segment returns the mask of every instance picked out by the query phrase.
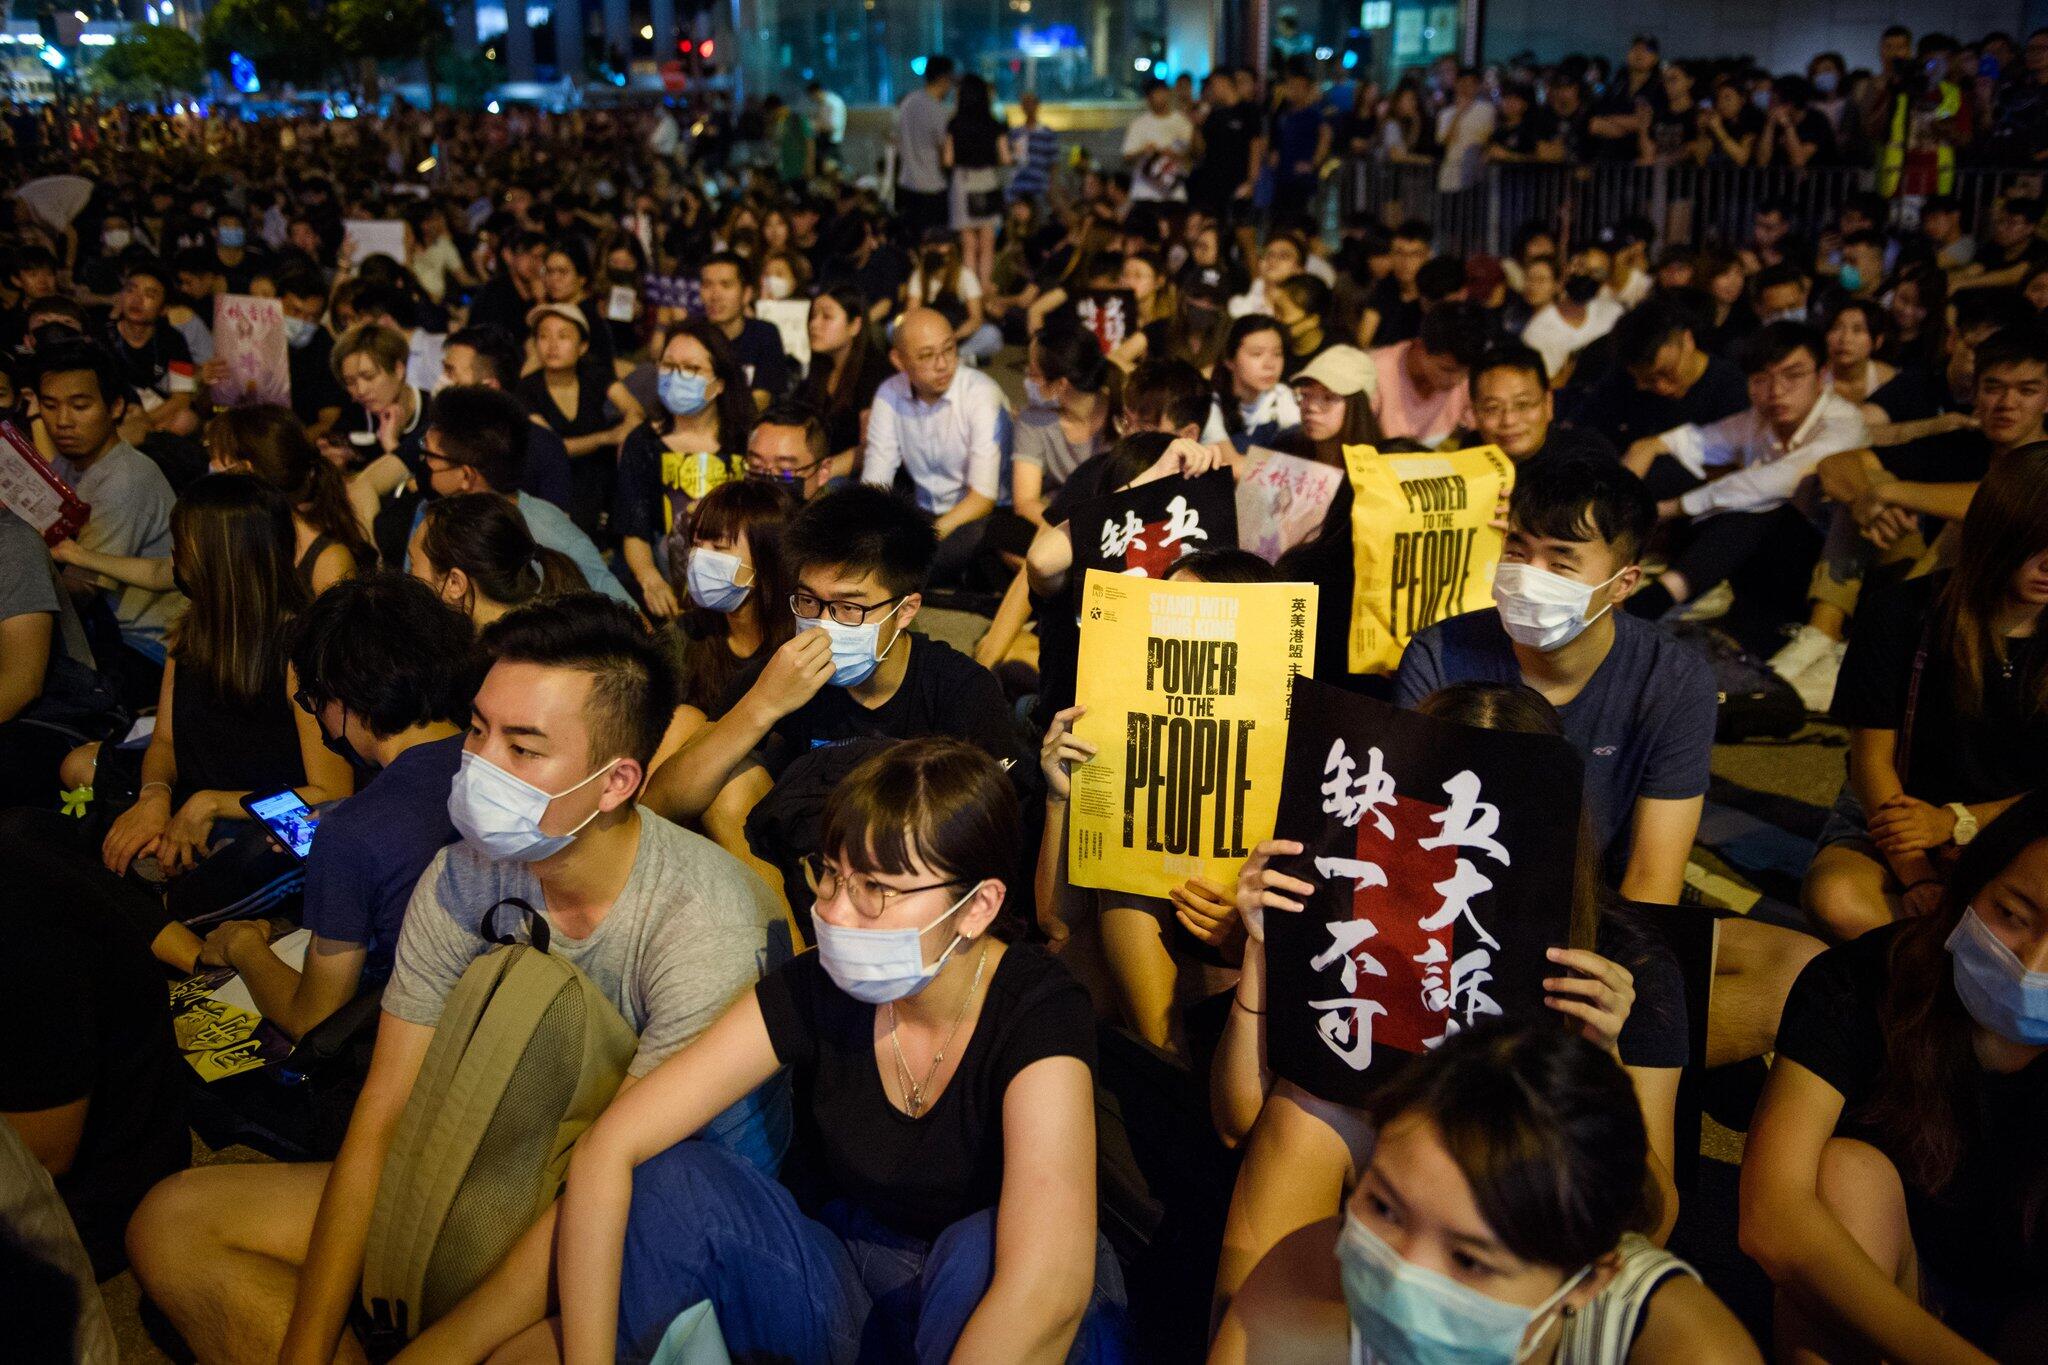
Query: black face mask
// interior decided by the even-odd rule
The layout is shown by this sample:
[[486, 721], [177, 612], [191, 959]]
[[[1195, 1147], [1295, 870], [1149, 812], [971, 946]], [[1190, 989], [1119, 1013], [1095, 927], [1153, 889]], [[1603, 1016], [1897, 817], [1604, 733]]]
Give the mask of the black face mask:
[[316, 727], [320, 732], [321, 742], [331, 753], [347, 762], [354, 771], [375, 771], [375, 766], [363, 758], [355, 749], [347, 737], [347, 712], [343, 710], [342, 731], [339, 736], [330, 736], [315, 715]]
[[1597, 297], [1602, 287], [1601, 281], [1589, 275], [1573, 275], [1564, 282], [1564, 292], [1568, 299], [1579, 305], [1587, 304]]

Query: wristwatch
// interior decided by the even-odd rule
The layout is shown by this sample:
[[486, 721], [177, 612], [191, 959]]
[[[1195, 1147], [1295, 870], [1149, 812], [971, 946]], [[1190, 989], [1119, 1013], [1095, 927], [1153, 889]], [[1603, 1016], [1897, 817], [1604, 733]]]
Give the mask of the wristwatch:
[[1968, 807], [1959, 802], [1951, 802], [1946, 808], [1953, 814], [1955, 821], [1951, 842], [1958, 848], [1966, 846], [1976, 837], [1979, 829], [1979, 823]]

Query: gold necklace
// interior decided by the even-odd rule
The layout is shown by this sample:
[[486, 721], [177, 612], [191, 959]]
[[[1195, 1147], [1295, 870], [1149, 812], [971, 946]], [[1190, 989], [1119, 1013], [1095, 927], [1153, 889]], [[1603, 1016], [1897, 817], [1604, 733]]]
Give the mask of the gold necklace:
[[975, 974], [957, 1015], [945, 1039], [935, 1054], [922, 1083], [913, 1081], [897, 1035], [897, 1018], [893, 1002], [889, 1003], [890, 1021], [890, 1039], [908, 1116], [918, 1118], [926, 1105], [926, 1092], [933, 1082], [982, 981], [988, 949], [986, 941], [978, 957]]

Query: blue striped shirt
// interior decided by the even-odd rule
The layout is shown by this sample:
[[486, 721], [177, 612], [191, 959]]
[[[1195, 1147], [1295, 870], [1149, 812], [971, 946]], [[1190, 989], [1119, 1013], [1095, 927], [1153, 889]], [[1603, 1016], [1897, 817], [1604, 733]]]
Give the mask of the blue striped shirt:
[[1059, 153], [1058, 134], [1043, 125], [1016, 128], [1011, 132], [1013, 156], [1017, 168], [1008, 188], [1009, 198], [1027, 198], [1043, 194], [1048, 190]]

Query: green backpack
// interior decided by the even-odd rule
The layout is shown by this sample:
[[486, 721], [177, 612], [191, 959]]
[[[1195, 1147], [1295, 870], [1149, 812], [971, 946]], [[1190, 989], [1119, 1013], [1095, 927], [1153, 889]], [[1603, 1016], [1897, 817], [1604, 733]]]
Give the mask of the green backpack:
[[[563, 1187], [573, 1144], [612, 1099], [637, 1048], [636, 1034], [609, 999], [575, 966], [549, 952], [549, 925], [528, 902], [509, 898], [485, 912], [479, 932], [499, 945], [471, 963], [450, 995], [401, 1119], [380, 1179], [364, 1262], [361, 1295], [375, 1339], [402, 1343], [416, 1336], [475, 1289], [550, 1205]], [[492, 931], [496, 915], [507, 906], [524, 915], [528, 943]]]

